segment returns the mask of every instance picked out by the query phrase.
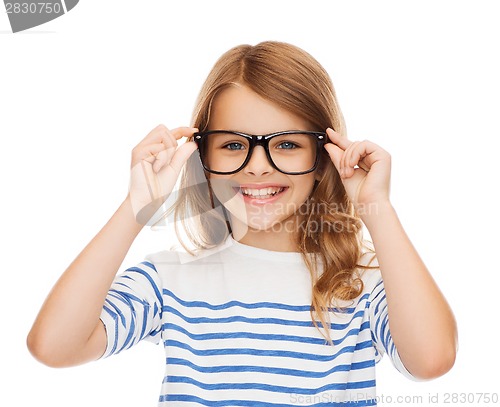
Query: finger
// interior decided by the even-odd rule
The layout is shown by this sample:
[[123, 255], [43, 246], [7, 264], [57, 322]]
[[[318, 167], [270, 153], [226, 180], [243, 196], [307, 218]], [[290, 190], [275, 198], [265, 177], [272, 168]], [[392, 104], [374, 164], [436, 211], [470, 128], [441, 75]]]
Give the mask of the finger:
[[178, 140], [183, 137], [187, 137], [191, 135], [199, 129], [188, 127], [181, 127], [171, 130], [167, 128], [164, 124], [160, 124], [147, 134], [147, 136], [138, 144], [143, 144], [163, 142], [166, 146], [171, 146], [175, 144], [175, 140]]
[[[385, 152], [383, 149], [376, 144], [367, 140], [361, 142], [357, 149], [353, 154], [351, 158], [351, 163], [356, 162], [356, 163], [363, 161], [369, 168], [376, 158], [381, 158]], [[379, 157], [375, 157], [378, 155]]]
[[357, 163], [357, 161], [353, 160], [353, 153], [357, 150], [360, 143], [359, 141], [354, 141], [346, 150], [343, 157], [341, 164], [341, 171], [343, 176], [350, 177], [354, 171], [354, 167]]
[[335, 145], [339, 146], [342, 150], [346, 150], [348, 147], [352, 142], [347, 139], [347, 137], [343, 136], [339, 133], [330, 128], [329, 127], [326, 131], [326, 132], [329, 138]]
[[360, 162], [359, 160], [358, 167], [360, 168], [367, 172], [370, 170], [369, 166], [366, 165], [364, 161], [365, 160], [361, 160]]
[[186, 128], [182, 128], [174, 129], [171, 133], [169, 130], [169, 139], [163, 143], [166, 147], [156, 156], [156, 160], [153, 165], [153, 169], [156, 173], [160, 171], [166, 164], [170, 163], [174, 155], [178, 149], [178, 145], [176, 140], [173, 141], [174, 133], [187, 134], [191, 134], [198, 129], [184, 127]]
[[199, 131], [198, 128], [190, 127], [181, 127], [173, 129], [170, 131], [177, 141], [183, 137], [189, 137], [193, 135], [194, 133]]
[[177, 140], [183, 137], [187, 137], [193, 134], [198, 130], [197, 128], [187, 127], [182, 127], [167, 131], [168, 135], [167, 139], [162, 143], [167, 147], [157, 155], [157, 160], [154, 164], [153, 168], [157, 173], [165, 164], [169, 164], [178, 148], [178, 144]]
[[191, 155], [193, 152], [197, 150], [197, 143], [190, 141], [192, 142], [185, 142], [175, 150], [175, 152], [169, 161], [162, 163], [160, 168], [160, 164], [158, 164], [156, 169], [154, 165], [153, 168], [157, 173], [160, 169], [166, 165], [172, 169], [173, 169], [177, 176], [180, 172], [182, 167]]
[[165, 129], [167, 130], [161, 132], [162, 139], [162, 143], [167, 147], [167, 153], [161, 154], [166, 157], [165, 162], [169, 162], [178, 145], [177, 141], [184, 137], [188, 137], [194, 134], [199, 129], [188, 127], [181, 127], [171, 130]]
[[131, 165], [134, 166], [138, 162], [142, 160], [152, 163], [156, 158], [159, 153], [165, 149], [165, 145], [162, 143], [157, 143], [155, 144], [150, 144], [142, 146], [140, 145], [135, 148], [132, 153], [132, 161]]
[[156, 159], [153, 164], [153, 171], [158, 172], [165, 164], [170, 162], [176, 150], [176, 147], [167, 147], [163, 149], [162, 149], [155, 158]]
[[365, 171], [369, 171], [373, 163], [378, 160], [383, 159], [386, 152], [376, 144], [366, 140], [359, 143], [352, 151], [347, 162], [348, 166], [353, 169], [356, 164]]
[[167, 132], [169, 131], [167, 127], [163, 124], [160, 124], [153, 129], [143, 138], [139, 144], [139, 145], [143, 144], [156, 143], [161, 142], [164, 136], [168, 134]]
[[323, 146], [329, 155], [331, 160], [339, 173], [340, 173], [340, 167], [341, 169], [340, 163], [344, 152], [341, 148], [336, 145], [332, 143], [327, 143]]

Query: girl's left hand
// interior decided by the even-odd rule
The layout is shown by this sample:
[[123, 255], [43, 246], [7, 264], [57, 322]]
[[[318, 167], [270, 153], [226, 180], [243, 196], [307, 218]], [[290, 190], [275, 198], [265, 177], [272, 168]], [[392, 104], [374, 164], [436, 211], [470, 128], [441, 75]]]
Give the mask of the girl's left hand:
[[[327, 134], [332, 143], [326, 143], [324, 147], [327, 151], [331, 159], [341, 176], [344, 187], [349, 197], [358, 212], [363, 213], [365, 209], [370, 208], [369, 205], [389, 202], [391, 162], [391, 157], [389, 153], [376, 144], [366, 140], [353, 142], [328, 127]], [[358, 168], [354, 168], [357, 164]]]

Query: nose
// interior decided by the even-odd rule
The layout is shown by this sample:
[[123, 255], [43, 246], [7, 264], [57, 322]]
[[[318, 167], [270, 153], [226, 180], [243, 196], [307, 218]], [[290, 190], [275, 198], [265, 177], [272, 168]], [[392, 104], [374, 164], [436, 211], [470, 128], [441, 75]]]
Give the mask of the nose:
[[255, 146], [253, 150], [249, 161], [245, 167], [244, 172], [250, 175], [261, 176], [273, 172], [273, 168], [266, 155], [265, 150], [263, 146]]

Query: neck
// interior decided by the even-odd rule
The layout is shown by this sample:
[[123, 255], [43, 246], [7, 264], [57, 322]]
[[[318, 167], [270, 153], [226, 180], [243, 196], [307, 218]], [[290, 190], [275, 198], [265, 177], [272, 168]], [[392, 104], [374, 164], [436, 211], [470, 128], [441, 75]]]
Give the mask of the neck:
[[292, 231], [294, 230], [294, 222], [291, 218], [276, 224], [272, 227], [264, 230], [253, 228], [244, 223], [232, 216], [230, 216], [231, 220], [230, 219], [233, 238], [240, 243], [254, 247], [273, 251], [286, 252], [297, 252], [297, 246], [293, 239]]

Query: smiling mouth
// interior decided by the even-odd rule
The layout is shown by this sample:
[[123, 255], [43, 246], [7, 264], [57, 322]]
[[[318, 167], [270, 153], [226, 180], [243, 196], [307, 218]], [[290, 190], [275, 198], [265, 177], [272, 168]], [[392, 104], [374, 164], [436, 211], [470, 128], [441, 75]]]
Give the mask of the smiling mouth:
[[287, 190], [289, 187], [270, 187], [257, 189], [253, 188], [248, 188], [242, 187], [233, 189], [237, 192], [235, 193], [240, 193], [244, 196], [249, 198], [260, 199], [268, 199], [273, 197]]

